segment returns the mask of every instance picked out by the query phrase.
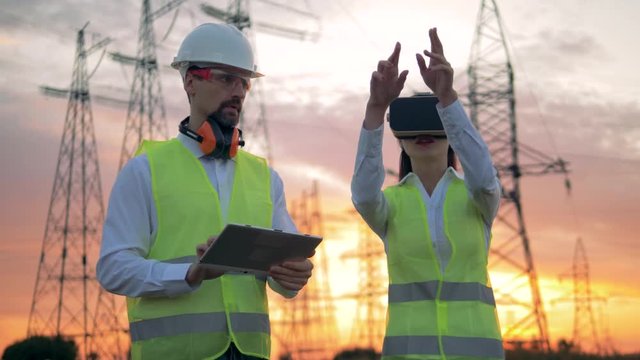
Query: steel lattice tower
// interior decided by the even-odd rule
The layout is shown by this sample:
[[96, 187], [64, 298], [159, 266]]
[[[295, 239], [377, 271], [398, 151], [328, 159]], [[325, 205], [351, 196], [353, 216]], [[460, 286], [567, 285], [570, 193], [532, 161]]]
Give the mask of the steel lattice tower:
[[[314, 267], [313, 274], [306, 286], [294, 299], [288, 300], [274, 299], [272, 306], [274, 315], [274, 336], [281, 344], [281, 356], [299, 360], [314, 360], [331, 359], [338, 348], [337, 328], [335, 316], [335, 309], [331, 292], [328, 268], [328, 257], [325, 241], [319, 245], [313, 258]], [[320, 204], [320, 199], [317, 181], [313, 181], [311, 193], [304, 191], [301, 198], [291, 203], [291, 215], [300, 233], [324, 236], [324, 229]]]
[[155, 12], [151, 12], [150, 0], [143, 0], [138, 35], [137, 56], [133, 57], [115, 53], [111, 54], [112, 59], [118, 62], [134, 65], [134, 77], [131, 89], [119, 164], [119, 170], [131, 158], [135, 155], [137, 149], [143, 139], [155, 140], [162, 139], [167, 139], [167, 125], [161, 85], [158, 69], [155, 35], [153, 25], [153, 20], [171, 10], [185, 0], [171, 1]]
[[357, 346], [373, 349], [377, 352], [381, 351], [385, 331], [386, 301], [383, 297], [387, 295], [387, 272], [383, 271], [385, 262], [385, 255], [382, 243], [363, 220], [360, 217], [357, 221], [358, 225], [358, 241], [356, 250], [345, 254], [343, 258], [353, 258], [358, 260], [358, 286], [357, 293], [349, 296], [357, 301], [355, 318], [351, 333], [351, 344]]
[[86, 61], [89, 54], [105, 46], [111, 40], [105, 39], [85, 50], [85, 26], [77, 33], [76, 53], [65, 121], [56, 169], [28, 325], [28, 336], [39, 335], [52, 336], [57, 335], [73, 338], [79, 346], [80, 355], [85, 359], [97, 356], [104, 359], [122, 356], [117, 329], [116, 306], [113, 297], [101, 296], [100, 286], [96, 279], [94, 265], [97, 259], [104, 213], [103, 198], [92, 114]]
[[594, 295], [591, 290], [589, 264], [585, 247], [582, 241], [579, 237], [576, 242], [571, 270], [558, 276], [561, 282], [564, 277], [571, 277], [572, 281], [571, 295], [550, 300], [552, 305], [558, 302], [571, 302], [574, 308], [573, 331], [571, 342], [576, 353], [590, 354], [596, 354], [600, 356], [608, 356], [615, 355], [616, 351], [608, 332], [605, 309], [607, 298]]
[[[534, 149], [518, 143], [513, 70], [505, 39], [502, 22], [495, 0], [482, 0], [468, 67], [470, 117], [488, 144], [501, 181], [503, 195], [497, 220], [505, 234], [492, 238], [490, 270], [500, 269], [515, 275], [506, 285], [494, 289], [498, 305], [513, 311], [519, 318], [512, 324], [502, 323], [504, 337], [506, 342], [523, 343], [544, 350], [550, 350], [547, 323], [529, 239], [524, 221], [520, 185], [521, 175], [541, 175], [549, 173], [567, 173], [566, 164], [562, 159], [553, 159]], [[523, 154], [528, 164], [520, 163]]]
[[581, 239], [578, 239], [575, 248], [572, 268], [573, 286], [574, 318], [572, 342], [581, 350], [583, 350], [590, 345], [597, 354], [604, 355], [604, 348], [601, 343], [597, 330], [596, 323], [592, 307], [593, 296], [591, 290], [589, 274], [589, 265], [586, 254], [585, 248]]
[[[114, 61], [129, 65], [134, 65], [134, 79], [131, 87], [124, 133], [118, 169], [120, 169], [134, 156], [137, 149], [143, 139], [155, 140], [167, 138], [167, 126], [156, 52], [156, 45], [153, 21], [178, 6], [186, 0], [171, 0], [154, 12], [151, 11], [150, 0], [143, 0], [138, 33], [137, 56], [135, 57], [124, 55], [120, 53], [110, 53], [111, 57]], [[129, 332], [126, 316], [126, 302], [122, 296], [116, 300], [118, 320], [117, 327], [122, 335]], [[116, 297], [101, 289], [103, 296], [108, 297]], [[123, 342], [129, 345], [131, 340], [127, 335]]]

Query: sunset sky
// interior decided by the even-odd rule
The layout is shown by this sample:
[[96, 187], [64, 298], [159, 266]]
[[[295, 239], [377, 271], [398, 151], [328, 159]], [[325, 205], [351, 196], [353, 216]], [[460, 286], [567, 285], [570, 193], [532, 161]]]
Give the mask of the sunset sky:
[[[571, 269], [576, 238], [582, 238], [590, 263], [591, 286], [595, 296], [594, 309], [602, 313], [615, 349], [622, 352], [640, 352], [640, 277], [637, 269], [640, 253], [640, 73], [637, 69], [640, 47], [638, 43], [640, 2], [632, 0], [537, 0], [499, 0], [515, 72], [519, 140], [555, 158], [560, 157], [570, 162], [571, 194], [565, 190], [563, 177], [556, 175], [522, 179], [522, 197], [525, 216], [553, 342], [572, 335], [573, 308], [570, 302]], [[327, 219], [326, 244], [334, 259], [331, 263], [332, 286], [336, 295], [352, 293], [357, 286], [356, 265], [340, 255], [355, 248], [357, 223], [352, 220], [349, 188], [358, 136], [367, 97], [370, 75], [379, 60], [388, 57], [396, 40], [403, 44], [399, 68], [411, 71], [403, 95], [411, 95], [412, 90], [426, 90], [412, 55], [428, 47], [427, 28], [437, 27], [447, 56], [457, 73], [457, 83], [463, 84], [480, 1], [295, 0], [286, 2], [291, 6], [315, 13], [319, 22], [270, 6], [265, 2], [251, 1], [253, 20], [302, 28], [319, 34], [316, 41], [297, 41], [257, 32], [255, 36], [259, 70], [266, 75], [263, 84], [274, 167], [284, 180], [288, 200], [293, 200], [317, 178]], [[0, 169], [0, 271], [3, 275], [3, 299], [0, 303], [0, 349], [25, 336], [67, 102], [39, 94], [39, 85], [67, 88], [70, 84], [77, 30], [90, 20], [88, 30], [114, 39], [107, 50], [134, 55], [141, 1], [3, 0], [0, 9]], [[197, 24], [210, 21], [193, 1], [182, 6], [171, 32], [157, 48], [170, 137], [176, 135], [178, 122], [189, 112], [178, 74], [168, 67], [182, 38]], [[92, 103], [105, 203], [116, 175], [127, 109]], [[105, 57], [91, 80], [91, 94], [127, 99], [133, 71]], [[387, 128], [383, 155], [386, 167], [396, 168], [399, 148]], [[155, 32], [160, 43], [174, 17], [171, 13], [156, 21]], [[247, 99], [247, 113], [257, 108], [253, 92]], [[89, 72], [94, 68], [100, 54], [89, 57]], [[493, 274], [495, 287], [509, 274]], [[227, 1], [213, 0], [207, 3], [224, 8]], [[152, 7], [157, 8], [166, 2], [155, 0]]]

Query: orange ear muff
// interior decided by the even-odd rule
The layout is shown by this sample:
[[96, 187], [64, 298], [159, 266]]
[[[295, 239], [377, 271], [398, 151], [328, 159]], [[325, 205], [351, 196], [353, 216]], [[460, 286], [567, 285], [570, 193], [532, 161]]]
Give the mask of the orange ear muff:
[[201, 143], [200, 142], [200, 147], [204, 154], [208, 154], [212, 153], [216, 146], [216, 138], [212, 128], [208, 121], [204, 121], [203, 123], [197, 131], [197, 132], [203, 139]]
[[231, 142], [229, 152], [229, 157], [231, 158], [235, 157], [238, 151], [239, 143], [239, 131], [237, 128], [233, 128], [233, 130]]

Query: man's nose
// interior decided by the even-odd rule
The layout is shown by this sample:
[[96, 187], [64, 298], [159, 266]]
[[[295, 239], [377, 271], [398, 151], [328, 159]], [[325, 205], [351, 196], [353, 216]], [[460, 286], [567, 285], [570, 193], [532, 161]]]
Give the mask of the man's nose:
[[244, 99], [245, 96], [247, 91], [244, 86], [242, 81], [238, 78], [236, 78], [232, 86], [232, 96], [237, 96], [243, 99]]

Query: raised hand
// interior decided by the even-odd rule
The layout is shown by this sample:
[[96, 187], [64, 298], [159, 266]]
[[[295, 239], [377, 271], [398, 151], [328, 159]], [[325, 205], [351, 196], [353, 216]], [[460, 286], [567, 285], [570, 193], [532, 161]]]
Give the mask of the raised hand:
[[400, 43], [396, 43], [394, 50], [387, 60], [379, 60], [377, 70], [372, 73], [370, 84], [370, 97], [367, 106], [367, 112], [365, 116], [365, 128], [370, 129], [376, 128], [382, 124], [384, 113], [391, 102], [398, 97], [403, 88], [408, 74], [408, 70], [404, 70], [399, 74], [398, 65], [401, 47]]
[[443, 47], [441, 42], [438, 36], [436, 27], [429, 29], [429, 35], [431, 46], [431, 51], [424, 50], [424, 55], [430, 58], [428, 68], [422, 54], [416, 54], [416, 58], [420, 71], [422, 77], [425, 83], [438, 98], [442, 106], [446, 106], [457, 100], [457, 94], [453, 88], [453, 76], [454, 72], [451, 66], [444, 56]]

